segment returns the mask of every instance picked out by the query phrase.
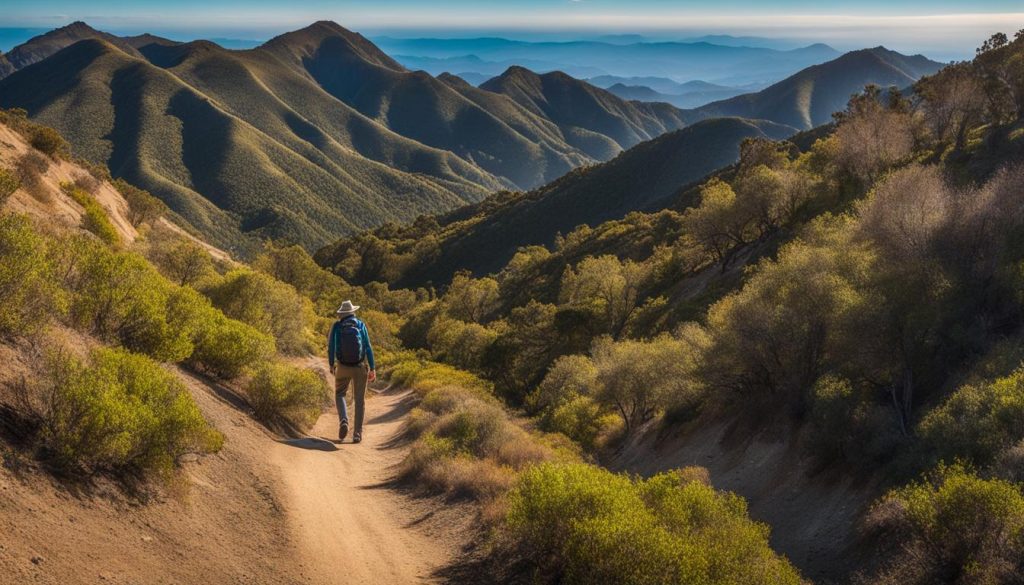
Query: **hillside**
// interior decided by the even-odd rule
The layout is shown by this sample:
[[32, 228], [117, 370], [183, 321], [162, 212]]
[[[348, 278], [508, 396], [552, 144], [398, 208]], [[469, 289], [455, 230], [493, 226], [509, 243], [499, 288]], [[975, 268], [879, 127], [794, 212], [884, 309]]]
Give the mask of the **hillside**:
[[[4, 56], [14, 70], [21, 69], [43, 60], [65, 48], [81, 40], [103, 40], [134, 56], [140, 56], [129, 42], [116, 36], [95, 30], [83, 22], [75, 22], [66, 26], [58, 28], [33, 38], [26, 42], [13, 48]], [[0, 67], [0, 78], [4, 77], [2, 65]]]
[[[496, 196], [478, 205], [461, 210], [439, 219], [437, 252], [409, 266], [395, 283], [401, 286], [445, 285], [459, 269], [481, 275], [496, 271], [505, 265], [519, 247], [531, 245], [550, 245], [559, 233], [565, 234], [582, 224], [594, 225], [636, 211], [666, 205], [681, 188], [736, 160], [741, 140], [753, 137], [781, 139], [793, 133], [794, 129], [769, 122], [724, 118], [702, 122], [635, 146], [606, 163], [576, 171], [544, 187], [522, 195]], [[323, 265], [332, 267], [343, 259], [350, 248], [359, 248], [358, 238], [353, 241], [343, 240], [318, 252], [315, 258]], [[417, 241], [428, 234], [419, 234]]]
[[694, 113], [702, 117], [737, 116], [770, 120], [802, 129], [808, 129], [829, 122], [833, 113], [842, 109], [851, 95], [872, 84], [885, 88], [892, 86], [902, 89], [910, 86], [923, 76], [935, 73], [943, 66], [920, 55], [907, 56], [879, 47], [847, 53], [829, 62], [810, 67], [761, 91], [711, 103], [697, 109]]
[[609, 92], [559, 72], [555, 72], [539, 75], [521, 67], [512, 67], [499, 76], [481, 84], [480, 89], [508, 97], [528, 110], [553, 121], [561, 129], [567, 140], [597, 160], [607, 160], [607, 144], [597, 143], [602, 139], [610, 138], [619, 149], [626, 149], [642, 141], [650, 139], [671, 130], [681, 128], [686, 122], [680, 111], [665, 104], [648, 104], [623, 100]]
[[[33, 119], [53, 126], [69, 137], [76, 153], [153, 192], [209, 239], [238, 251], [250, 250], [258, 238], [284, 239], [312, 247], [387, 221], [408, 221], [421, 214], [443, 212], [483, 198], [487, 193], [504, 188], [529, 189], [550, 181], [580, 165], [610, 158], [623, 148], [685, 124], [678, 109], [638, 107], [603, 92], [597, 100], [598, 115], [567, 120], [563, 109], [551, 113], [502, 95], [407, 70], [361, 36], [330, 22], [319, 22], [246, 51], [232, 51], [207, 41], [179, 43], [151, 35], [118, 38], [77, 23], [30, 41], [8, 55], [27, 65], [0, 81], [0, 106], [25, 108]], [[601, 91], [571, 79], [575, 95]]]

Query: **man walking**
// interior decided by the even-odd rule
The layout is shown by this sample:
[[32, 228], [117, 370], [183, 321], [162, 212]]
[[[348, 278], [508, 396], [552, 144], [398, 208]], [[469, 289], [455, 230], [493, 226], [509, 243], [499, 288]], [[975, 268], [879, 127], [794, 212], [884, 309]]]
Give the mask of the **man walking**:
[[349, 386], [354, 385], [355, 419], [353, 443], [361, 443], [366, 385], [376, 379], [374, 356], [366, 325], [355, 316], [355, 312], [361, 307], [346, 299], [336, 312], [338, 319], [331, 328], [328, 339], [328, 357], [331, 371], [335, 378], [335, 397], [340, 420], [339, 441], [343, 441], [348, 434], [349, 426], [348, 410], [346, 402], [346, 394]]

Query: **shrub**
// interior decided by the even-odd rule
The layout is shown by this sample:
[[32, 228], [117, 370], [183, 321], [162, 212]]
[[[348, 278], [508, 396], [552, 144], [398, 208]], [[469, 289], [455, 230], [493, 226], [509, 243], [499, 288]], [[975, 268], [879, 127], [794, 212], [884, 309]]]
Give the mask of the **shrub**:
[[133, 186], [122, 179], [118, 179], [113, 182], [113, 185], [125, 199], [128, 205], [128, 220], [134, 226], [145, 224], [151, 224], [169, 211], [166, 205], [148, 192]]
[[513, 540], [528, 558], [538, 581], [556, 583], [801, 583], [798, 573], [783, 559], [776, 556], [767, 545], [768, 527], [748, 520], [744, 500], [731, 494], [719, 493], [690, 474], [666, 473], [647, 480], [636, 480], [588, 464], [542, 464], [523, 472], [508, 498], [507, 528]]
[[439, 359], [468, 370], [479, 370], [486, 348], [496, 340], [497, 333], [478, 323], [469, 323], [445, 317], [440, 317], [434, 321], [427, 335], [428, 344], [435, 358]]
[[[701, 334], [680, 338], [664, 335], [647, 342], [629, 340], [617, 342], [604, 338], [597, 341], [592, 352], [600, 383], [595, 397], [599, 402], [613, 409], [621, 416], [627, 432], [669, 406], [696, 409], [703, 399], [703, 383], [696, 374], [706, 349], [707, 337]], [[695, 329], [687, 328], [686, 333], [693, 333]]]
[[0, 207], [2, 207], [10, 197], [20, 187], [21, 182], [14, 172], [6, 169], [0, 169]]
[[151, 261], [167, 278], [180, 285], [198, 286], [216, 276], [213, 260], [208, 251], [200, 245], [185, 238], [174, 238], [169, 240], [163, 239], [150, 242], [148, 256]]
[[39, 151], [53, 158], [67, 158], [69, 150], [69, 145], [57, 131], [51, 128], [43, 126], [36, 126], [32, 132], [30, 140], [31, 145]]
[[538, 412], [557, 407], [566, 402], [578, 396], [590, 396], [594, 391], [597, 384], [597, 370], [592, 361], [586, 356], [573, 355], [559, 357], [552, 365], [541, 384], [527, 398], [526, 404], [531, 411]]
[[246, 367], [269, 360], [276, 352], [273, 338], [244, 323], [226, 317], [217, 310], [205, 317], [196, 337], [195, 348], [189, 360], [194, 364], [200, 366], [217, 376], [228, 379], [238, 377]]
[[310, 428], [316, 421], [325, 405], [329, 402], [328, 387], [323, 377], [317, 370], [298, 368], [281, 363], [269, 362], [258, 366], [246, 387], [246, 394], [258, 419], [270, 424], [289, 423], [302, 430]]
[[1011, 447], [1024, 438], [1024, 370], [1020, 370], [1008, 376], [989, 383], [962, 386], [939, 406], [928, 413], [920, 423], [919, 430], [921, 437], [936, 453], [939, 458], [949, 461], [959, 458], [968, 458], [979, 465], [987, 465], [993, 462], [1002, 451]]
[[311, 301], [300, 296], [294, 288], [265, 274], [244, 267], [230, 271], [220, 282], [204, 288], [203, 292], [210, 298], [214, 305], [230, 317], [248, 324], [265, 333], [273, 336], [280, 351], [295, 354], [312, 349], [309, 326], [313, 319]]
[[174, 312], [175, 306], [170, 304], [175, 297], [175, 287], [165, 280], [140, 256], [134, 253], [114, 251], [99, 243], [77, 239], [68, 239], [65, 244], [69, 251], [71, 267], [67, 271], [66, 284], [72, 294], [71, 313], [73, 324], [107, 340], [119, 342], [131, 349], [144, 353], [162, 361], [180, 361], [190, 355], [194, 316], [188, 319]]
[[89, 192], [74, 184], [65, 183], [61, 185], [62, 191], [82, 207], [84, 211], [82, 219], [82, 227], [97, 236], [104, 242], [113, 246], [120, 242], [120, 238], [107, 213], [103, 208]]
[[29, 151], [17, 160], [16, 173], [21, 185], [33, 198], [43, 203], [48, 203], [52, 201], [52, 195], [44, 180], [44, 173], [49, 169], [50, 159], [36, 151]]
[[211, 452], [219, 450], [224, 438], [206, 422], [182, 383], [173, 375], [148, 358], [122, 350], [99, 349], [93, 353], [89, 365], [66, 357], [54, 359], [49, 366], [50, 378], [49, 400], [44, 403], [43, 439], [46, 450], [60, 467], [74, 471], [170, 471], [178, 456], [191, 452]]
[[884, 584], [977, 583], [1016, 583], [1024, 570], [1024, 497], [1019, 486], [1001, 480], [980, 478], [962, 465], [941, 466], [922, 480], [891, 492], [874, 506], [868, 517], [868, 527], [884, 534], [901, 545], [896, 555], [873, 582]]
[[0, 335], [26, 335], [37, 330], [55, 316], [61, 314], [66, 308], [66, 297], [57, 285], [53, 262], [49, 256], [45, 239], [37, 233], [28, 217], [20, 215], [1, 215], [0, 220], [0, 308]]
[[588, 396], [577, 396], [551, 409], [542, 420], [543, 428], [548, 431], [562, 433], [577, 443], [585, 449], [591, 451], [597, 447], [600, 437], [616, 427], [617, 418], [603, 409], [595, 400]]

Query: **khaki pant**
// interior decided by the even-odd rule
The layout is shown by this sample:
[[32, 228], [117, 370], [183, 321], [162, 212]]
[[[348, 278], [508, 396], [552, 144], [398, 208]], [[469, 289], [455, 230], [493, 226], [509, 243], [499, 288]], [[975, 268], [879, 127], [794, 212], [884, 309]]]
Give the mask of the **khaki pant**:
[[350, 384], [354, 386], [355, 420], [354, 435], [361, 436], [364, 415], [365, 397], [368, 375], [368, 366], [364, 365], [354, 366], [348, 366], [336, 363], [335, 372], [335, 393], [337, 409], [339, 414], [340, 423], [349, 423], [346, 395]]

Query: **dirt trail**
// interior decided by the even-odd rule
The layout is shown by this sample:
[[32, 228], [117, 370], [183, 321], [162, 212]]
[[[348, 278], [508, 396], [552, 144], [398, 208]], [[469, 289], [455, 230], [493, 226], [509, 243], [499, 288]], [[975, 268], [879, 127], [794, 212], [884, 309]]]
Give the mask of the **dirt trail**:
[[403, 496], [386, 487], [406, 451], [393, 445], [412, 402], [412, 395], [406, 391], [387, 391], [380, 393], [368, 391], [362, 444], [352, 444], [350, 435], [343, 444], [336, 444], [339, 418], [333, 409], [321, 417], [307, 438], [279, 442], [273, 446], [270, 459], [280, 470], [283, 487], [282, 499], [295, 544], [300, 551], [303, 578], [312, 584], [417, 583], [434, 581], [433, 573], [451, 560], [457, 552], [457, 545], [436, 522], [424, 522], [435, 513], [424, 504]]

